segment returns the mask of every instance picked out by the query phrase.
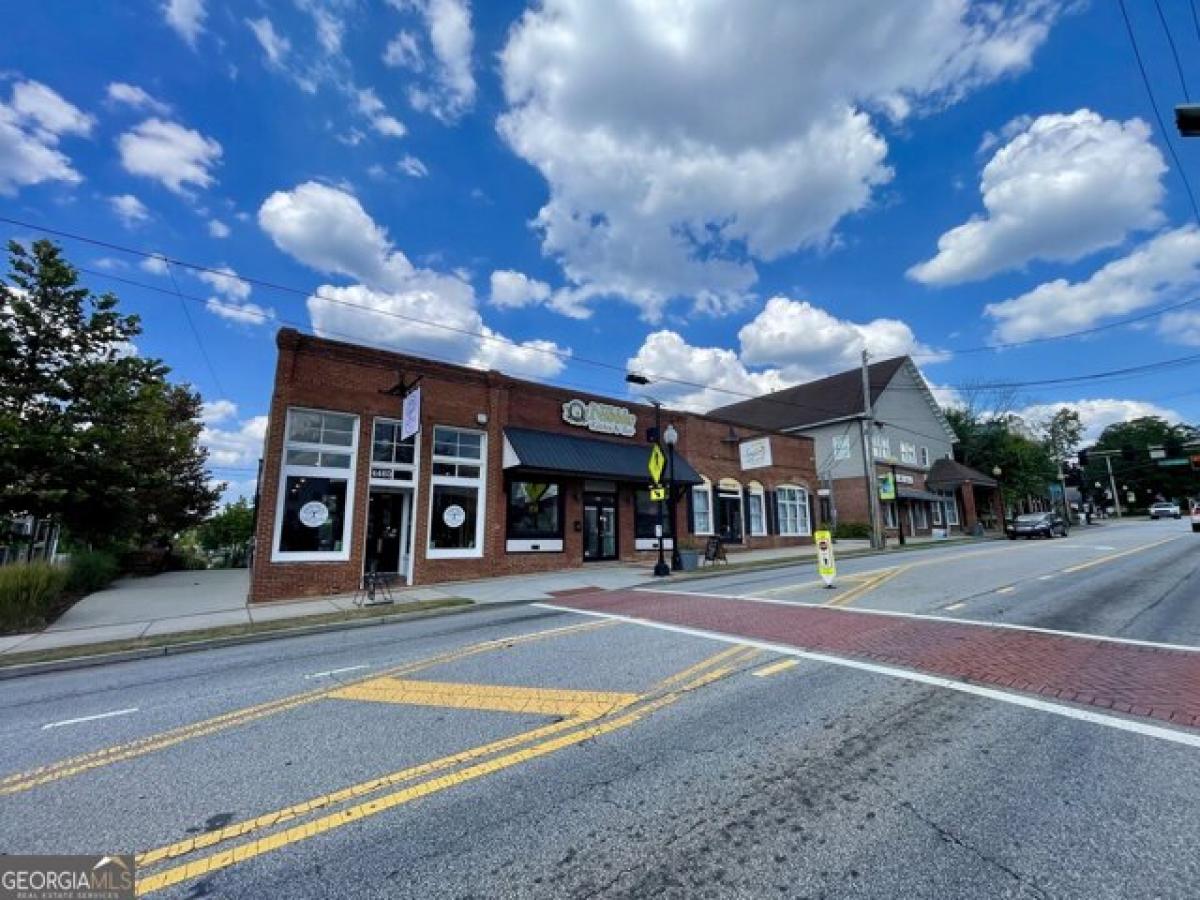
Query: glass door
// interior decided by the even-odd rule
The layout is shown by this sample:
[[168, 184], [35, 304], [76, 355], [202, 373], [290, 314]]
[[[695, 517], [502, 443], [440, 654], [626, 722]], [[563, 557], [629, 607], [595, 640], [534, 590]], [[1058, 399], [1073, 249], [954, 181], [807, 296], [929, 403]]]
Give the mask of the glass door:
[[616, 496], [612, 494], [586, 493], [584, 497], [583, 512], [583, 557], [585, 561], [612, 560], [618, 557], [617, 532], [617, 515]]

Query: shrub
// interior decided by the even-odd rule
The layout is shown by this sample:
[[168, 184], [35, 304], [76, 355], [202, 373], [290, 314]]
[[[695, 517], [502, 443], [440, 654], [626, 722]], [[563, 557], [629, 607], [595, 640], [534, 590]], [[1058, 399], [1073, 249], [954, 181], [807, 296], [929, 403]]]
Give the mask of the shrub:
[[858, 522], [840, 522], [834, 530], [833, 535], [834, 539], [869, 539], [871, 536], [871, 530], [869, 524]]
[[0, 566], [0, 631], [14, 631], [42, 625], [57, 605], [66, 586], [68, 575], [64, 568], [43, 562], [33, 562]]
[[119, 565], [117, 560], [112, 554], [102, 551], [82, 551], [71, 555], [69, 563], [67, 589], [74, 593], [89, 594], [107, 587], [119, 575]]

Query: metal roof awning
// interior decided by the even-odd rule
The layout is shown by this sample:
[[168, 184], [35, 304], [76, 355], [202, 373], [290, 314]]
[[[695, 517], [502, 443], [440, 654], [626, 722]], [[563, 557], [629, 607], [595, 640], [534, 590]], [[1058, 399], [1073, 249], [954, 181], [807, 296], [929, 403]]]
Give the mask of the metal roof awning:
[[926, 478], [926, 486], [940, 489], [952, 489], [969, 482], [976, 486], [993, 488], [997, 487], [997, 481], [993, 478], [954, 460], [943, 458], [935, 461]]
[[947, 499], [945, 496], [925, 490], [900, 486], [898, 489], [898, 494], [901, 499], [935, 502], [941, 502]]
[[[625, 443], [515, 427], [507, 427], [503, 429], [505, 442], [503, 466], [506, 470], [517, 468], [534, 471], [627, 481], [650, 482], [648, 466], [651, 444], [635, 442]], [[703, 479], [682, 455], [675, 452], [674, 477], [678, 484], [699, 484]]]

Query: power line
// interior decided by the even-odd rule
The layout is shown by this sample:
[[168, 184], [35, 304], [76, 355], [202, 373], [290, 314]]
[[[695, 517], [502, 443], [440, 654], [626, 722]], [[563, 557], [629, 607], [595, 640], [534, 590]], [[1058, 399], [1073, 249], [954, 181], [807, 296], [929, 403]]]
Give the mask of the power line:
[[1180, 61], [1179, 55], [1164, 13], [1161, 4], [1160, 0], [1154, 0], [1154, 4], [1172, 54], [1177, 72], [1179, 76], [1184, 97], [1187, 102], [1190, 102], [1190, 97], [1183, 68]]
[[190, 329], [194, 337], [201, 356], [215, 385], [222, 396], [227, 396], [206, 349], [176, 280], [170, 263], [166, 263], [166, 267], [176, 294], [180, 301], [180, 305]]
[[[68, 231], [38, 225], [0, 215], [0, 222], [144, 258], [151, 258], [197, 272], [213, 274], [240, 282], [307, 298], [314, 295], [312, 291], [210, 267], [155, 252], [150, 252]], [[322, 301], [369, 314], [397, 319], [482, 340], [513, 346], [523, 351], [553, 356], [567, 362], [577, 362], [625, 372], [625, 367], [576, 355], [568, 351], [526, 345], [511, 338], [458, 327], [415, 316], [331, 297], [321, 297]], [[1176, 310], [1200, 303], [1200, 296], [1134, 316], [1101, 325], [1050, 336], [1000, 343], [948, 348], [944, 352], [908, 354], [915, 360], [939, 359], [946, 353], [960, 355], [1007, 350], [1092, 335], [1161, 316]], [[748, 397], [757, 396], [660, 376], [657, 380], [686, 386], [706, 388]], [[129, 284], [155, 290], [159, 288], [139, 282], [125, 280]], [[91, 271], [101, 277], [115, 277], [108, 273]]]
[[1139, 49], [1124, 0], [1118, 0], [1119, 5], [1136, 62], [1163, 140], [1174, 162], [1178, 174], [1184, 185], [1195, 218], [1200, 224], [1200, 209], [1190, 183], [1166, 128], [1151, 86], [1150, 80]]

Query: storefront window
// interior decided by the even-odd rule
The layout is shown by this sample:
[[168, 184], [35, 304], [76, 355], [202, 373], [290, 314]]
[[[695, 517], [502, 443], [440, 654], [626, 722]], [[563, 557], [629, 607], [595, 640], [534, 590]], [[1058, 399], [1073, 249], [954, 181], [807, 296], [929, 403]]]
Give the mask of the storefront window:
[[433, 431], [433, 444], [428, 556], [432, 558], [478, 557], [483, 555], [483, 528], [484, 516], [482, 499], [486, 478], [485, 435], [481, 432], [436, 425]]
[[[659, 523], [660, 502], [651, 500], [648, 490], [643, 489], [635, 491], [635, 538], [653, 539], [657, 537], [656, 528]], [[662, 513], [663, 537], [672, 538], [672, 525], [668, 506], [664, 506]]]
[[346, 481], [320, 477], [293, 477], [286, 478], [279, 551], [284, 553], [313, 552], [339, 553], [343, 548], [347, 485]]
[[514, 481], [509, 484], [507, 529], [508, 539], [529, 539], [562, 537], [560, 486], [556, 483]]
[[765, 498], [762, 486], [756, 482], [752, 482], [749, 486], [748, 503], [749, 527], [751, 536], [766, 536]]
[[692, 505], [693, 533], [700, 535], [713, 534], [712, 515], [712, 491], [711, 484], [706, 481], [692, 488]]
[[414, 435], [401, 442], [400, 438], [401, 428], [400, 423], [390, 420], [377, 420], [374, 425], [372, 449], [372, 463], [395, 464], [411, 466], [414, 461]]
[[810, 534], [811, 530], [809, 516], [807, 491], [803, 488], [791, 486], [777, 488], [776, 494], [777, 498], [780, 534], [787, 536], [801, 536]]
[[343, 560], [348, 558], [348, 537], [350, 529], [358, 423], [357, 416], [312, 410], [290, 409], [287, 415], [283, 464], [277, 513], [277, 531], [273, 558], [283, 561]]

